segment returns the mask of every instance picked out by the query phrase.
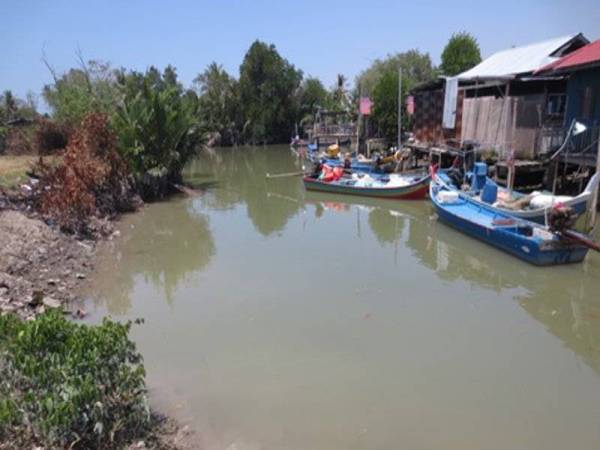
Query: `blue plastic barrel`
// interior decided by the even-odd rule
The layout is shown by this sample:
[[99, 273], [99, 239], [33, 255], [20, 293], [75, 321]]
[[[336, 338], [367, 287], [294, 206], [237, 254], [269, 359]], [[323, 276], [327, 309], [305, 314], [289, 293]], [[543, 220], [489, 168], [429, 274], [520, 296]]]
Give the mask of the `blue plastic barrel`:
[[486, 203], [491, 204], [495, 203], [497, 199], [498, 189], [497, 185], [491, 182], [487, 182], [484, 186], [481, 195], [481, 200]]

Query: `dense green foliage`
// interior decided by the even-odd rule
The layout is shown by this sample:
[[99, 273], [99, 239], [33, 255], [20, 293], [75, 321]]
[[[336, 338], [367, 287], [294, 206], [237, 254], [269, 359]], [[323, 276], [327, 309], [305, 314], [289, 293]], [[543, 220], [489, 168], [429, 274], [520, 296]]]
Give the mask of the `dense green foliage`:
[[214, 62], [193, 80], [200, 97], [200, 116], [207, 129], [211, 132], [218, 134], [217, 138], [221, 145], [232, 145], [240, 142], [240, 132], [243, 121], [240, 113], [239, 102], [239, 87], [237, 81], [226, 72], [223, 67]]
[[[374, 103], [373, 110], [373, 118], [376, 122], [381, 132], [389, 144], [395, 143], [397, 138], [398, 128], [397, 122], [398, 118], [398, 91], [399, 79], [397, 71], [388, 70], [381, 75], [374, 88], [372, 98]], [[405, 114], [403, 114], [403, 126], [407, 119]], [[403, 83], [403, 99], [405, 94], [405, 83]]]
[[375, 126], [390, 144], [395, 144], [397, 137], [398, 91], [398, 69], [402, 68], [402, 127], [405, 131], [409, 126], [409, 118], [405, 111], [405, 99], [410, 89], [419, 84], [433, 79], [436, 75], [436, 71], [428, 54], [422, 54], [417, 50], [408, 50], [410, 51], [389, 56], [382, 60], [375, 60], [371, 66], [360, 74], [356, 80], [362, 96], [370, 96], [374, 103], [372, 116]]
[[200, 121], [199, 102], [194, 91], [184, 91], [176, 76], [175, 70], [169, 67], [160, 76], [155, 69], [151, 69], [145, 74], [134, 72], [122, 76], [120, 82], [124, 88], [125, 96], [113, 119], [113, 125], [118, 138], [117, 146], [127, 162], [138, 184], [139, 190], [144, 198], [160, 197], [166, 193], [172, 184], [180, 181], [182, 169], [188, 160], [197, 154], [205, 145], [205, 133]]
[[477, 40], [470, 34], [466, 32], [454, 33], [445, 47], [441, 56], [441, 63], [440, 67], [442, 74], [449, 76], [457, 75], [473, 67], [481, 62], [481, 58], [480, 49]]
[[[52, 109], [54, 119], [60, 124], [75, 127], [88, 112], [102, 112], [108, 114], [118, 136], [119, 148], [139, 181], [150, 180], [153, 184], [158, 179], [167, 183], [179, 180], [179, 173], [186, 161], [200, 149], [205, 141], [224, 145], [274, 143], [287, 142], [295, 130], [295, 125], [309, 127], [316, 112], [321, 109], [347, 112], [349, 117], [355, 114], [359, 94], [374, 99], [374, 110], [370, 128], [377, 130], [391, 142], [395, 141], [397, 108], [397, 72], [401, 67], [403, 96], [416, 85], [434, 79], [440, 71], [432, 65], [430, 56], [415, 49], [377, 59], [357, 77], [354, 90], [348, 88], [344, 74], [338, 74], [335, 84], [328, 90], [316, 77], [303, 78], [302, 72], [280, 55], [274, 45], [256, 40], [248, 49], [240, 66], [238, 79], [214, 61], [194, 79], [193, 90], [187, 90], [178, 82], [176, 70], [170, 65], [162, 72], [152, 67], [144, 73], [112, 69], [109, 65], [92, 61], [59, 76], [52, 72], [55, 82], [44, 89], [44, 97]], [[477, 41], [468, 32], [453, 35], [443, 53], [441, 71], [451, 75], [469, 68], [481, 60]], [[403, 127], [409, 127], [408, 118], [403, 114]]]
[[247, 143], [274, 143], [288, 141], [293, 131], [293, 126], [296, 120], [298, 108], [296, 93], [302, 78], [302, 73], [286, 60], [279, 55], [274, 45], [268, 45], [257, 40], [251, 46], [245, 56], [240, 68], [240, 105], [244, 118], [243, 135]]
[[100, 113], [110, 117], [113, 130], [117, 136], [117, 148], [125, 160], [136, 181], [141, 194], [146, 199], [163, 196], [181, 177], [181, 171], [186, 162], [201, 150], [205, 142], [205, 136], [199, 101], [195, 91], [185, 90], [177, 78], [176, 70], [171, 66], [167, 66], [162, 73], [152, 66], [144, 73], [111, 69], [109, 65], [92, 61], [59, 77], [53, 73], [55, 83], [44, 87], [44, 96], [53, 113], [53, 119], [61, 125], [76, 129], [90, 113]]
[[299, 108], [300, 124], [308, 124], [313, 122], [314, 115], [319, 108], [327, 109], [330, 105], [330, 95], [319, 79], [311, 77], [308, 77], [302, 81], [299, 91]]
[[146, 396], [142, 358], [128, 337], [131, 323], [121, 324], [105, 319], [100, 326], [79, 325], [64, 319], [61, 312], [54, 310], [25, 323], [10, 315], [0, 316], [0, 442], [9, 442], [16, 448], [32, 443], [53, 448], [117, 448], [144, 432], [149, 423], [150, 416]]
[[360, 73], [356, 80], [357, 88], [360, 89], [361, 95], [372, 95], [379, 80], [383, 74], [392, 71], [397, 72], [400, 67], [402, 70], [403, 81], [409, 89], [418, 84], [435, 78], [436, 74], [435, 68], [428, 53], [420, 53], [418, 50], [414, 49], [401, 53], [390, 55], [384, 59], [376, 59], [369, 68]]
[[[52, 118], [60, 125], [75, 129], [87, 113], [105, 113], [111, 117], [119, 138], [119, 146], [137, 174], [157, 173], [172, 175], [171, 164], [156, 164], [157, 145], [172, 145], [178, 138], [161, 136], [171, 128], [162, 119], [166, 111], [178, 111], [179, 123], [187, 122], [193, 130], [204, 129], [212, 142], [226, 145], [287, 142], [299, 123], [307, 123], [319, 108], [350, 111], [354, 106], [343, 75], [338, 75], [336, 84], [328, 92], [318, 79], [309, 77], [302, 82], [302, 73], [278, 53], [275, 46], [257, 40], [249, 48], [240, 67], [238, 79], [228, 73], [218, 63], [212, 63], [194, 79], [194, 95], [178, 82], [175, 69], [169, 65], [162, 73], [153, 67], [144, 73], [111, 68], [108, 64], [92, 61], [85, 63], [80, 59], [80, 66], [58, 76], [49, 65], [55, 83], [45, 86], [43, 95], [52, 111]], [[187, 160], [176, 156], [182, 154], [181, 149], [163, 149], [164, 154], [175, 151], [173, 162]], [[195, 133], [189, 133], [194, 141], [199, 135]], [[160, 103], [162, 107], [152, 111]]]
[[85, 115], [90, 112], [99, 112], [111, 115], [120, 101], [121, 95], [116, 82], [117, 71], [111, 69], [109, 65], [98, 61], [91, 61], [80, 68], [73, 68], [61, 76], [54, 75], [54, 83], [44, 86], [43, 97], [51, 109], [53, 119], [61, 124], [71, 127], [77, 127]]

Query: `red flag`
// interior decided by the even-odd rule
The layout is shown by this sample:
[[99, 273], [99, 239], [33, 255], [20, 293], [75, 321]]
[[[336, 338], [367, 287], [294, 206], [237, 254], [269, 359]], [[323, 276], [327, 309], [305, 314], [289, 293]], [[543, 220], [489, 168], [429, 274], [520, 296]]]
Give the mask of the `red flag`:
[[372, 101], [367, 97], [361, 97], [360, 100], [359, 106], [359, 110], [360, 114], [365, 115], [370, 115], [371, 113], [371, 109], [373, 105]]

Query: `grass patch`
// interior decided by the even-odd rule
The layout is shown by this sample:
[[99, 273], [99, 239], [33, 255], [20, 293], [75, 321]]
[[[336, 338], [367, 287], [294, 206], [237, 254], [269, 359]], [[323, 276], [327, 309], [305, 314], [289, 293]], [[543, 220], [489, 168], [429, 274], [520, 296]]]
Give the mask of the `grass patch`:
[[17, 186], [28, 179], [26, 172], [30, 170], [33, 164], [38, 159], [37, 156], [25, 155], [14, 156], [10, 155], [2, 155], [0, 158], [0, 187], [11, 188]]
[[[39, 159], [39, 157], [35, 155], [0, 155], [0, 187], [7, 188], [14, 188], [27, 181], [29, 177], [27, 174]], [[43, 160], [49, 164], [54, 165], [61, 161], [61, 157], [57, 156], [45, 156]]]
[[131, 323], [122, 324], [106, 319], [99, 326], [88, 326], [66, 320], [59, 311], [53, 310], [31, 321], [23, 322], [10, 315], [0, 316], [0, 449], [5, 444], [30, 448], [33, 444], [51, 448], [121, 448], [128, 443], [147, 434], [151, 425], [151, 419], [146, 397], [145, 374], [141, 356], [128, 337]]

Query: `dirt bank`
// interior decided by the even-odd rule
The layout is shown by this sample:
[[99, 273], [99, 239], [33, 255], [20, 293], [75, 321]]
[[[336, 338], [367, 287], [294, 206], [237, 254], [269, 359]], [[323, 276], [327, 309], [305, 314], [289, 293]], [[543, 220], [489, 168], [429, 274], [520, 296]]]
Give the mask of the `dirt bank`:
[[[98, 236], [104, 236], [96, 240], [81, 239], [74, 236], [65, 234], [49, 226], [27, 207], [27, 202], [15, 201], [14, 197], [8, 198], [0, 193], [0, 314], [12, 312], [24, 319], [29, 319], [49, 308], [61, 307], [76, 318], [86, 313], [81, 308], [82, 303], [75, 293], [94, 268], [94, 259], [98, 244], [106, 240], [112, 240], [118, 236], [118, 232], [111, 232], [112, 224], [104, 222], [97, 222]], [[159, 415], [154, 415], [152, 431], [145, 440], [133, 443], [128, 449], [143, 449], [148, 448], [189, 450], [198, 448], [196, 434], [186, 427], [180, 427], [175, 421]], [[13, 448], [10, 443], [0, 442], [0, 448]]]
[[0, 276], [0, 310], [4, 312], [14, 312], [23, 318], [32, 317], [48, 308], [63, 306], [68, 311], [76, 312], [71, 305], [76, 298], [74, 291], [78, 284], [85, 279], [93, 267], [93, 257], [95, 249], [95, 242], [90, 240], [80, 240], [55, 230], [37, 218], [26, 216], [23, 212], [15, 210], [0, 210]]

